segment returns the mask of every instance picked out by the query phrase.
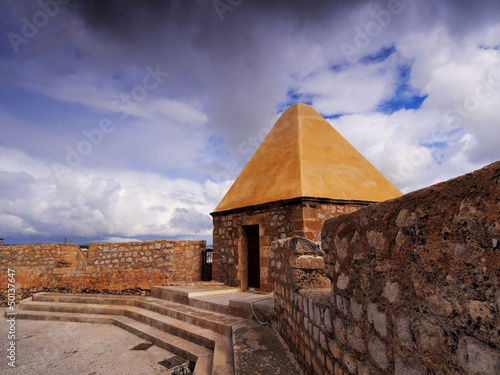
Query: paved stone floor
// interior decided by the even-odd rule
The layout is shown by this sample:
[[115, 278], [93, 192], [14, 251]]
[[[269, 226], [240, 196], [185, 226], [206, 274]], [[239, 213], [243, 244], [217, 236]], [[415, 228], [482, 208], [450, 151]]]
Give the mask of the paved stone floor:
[[1, 309], [0, 328], [0, 374], [25, 375], [80, 375], [118, 375], [139, 374], [143, 375], [156, 374], [171, 374], [172, 370], [168, 370], [158, 363], [175, 355], [156, 346], [151, 347], [145, 351], [136, 351], [130, 349], [139, 344], [146, 341], [116, 326], [105, 324], [36, 321], [22, 320], [16, 321], [16, 369], [8, 366], [7, 352], [9, 340], [7, 336], [8, 325], [7, 321], [3, 316], [5, 309]]

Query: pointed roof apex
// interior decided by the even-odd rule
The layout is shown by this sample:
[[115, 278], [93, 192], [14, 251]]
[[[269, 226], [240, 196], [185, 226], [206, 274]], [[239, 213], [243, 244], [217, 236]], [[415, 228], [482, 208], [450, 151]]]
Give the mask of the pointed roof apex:
[[297, 197], [311, 197], [349, 200], [382, 201], [401, 196], [401, 192], [389, 181], [321, 116], [313, 107], [298, 102], [285, 110], [268, 135], [242, 171], [216, 209], [215, 212]]

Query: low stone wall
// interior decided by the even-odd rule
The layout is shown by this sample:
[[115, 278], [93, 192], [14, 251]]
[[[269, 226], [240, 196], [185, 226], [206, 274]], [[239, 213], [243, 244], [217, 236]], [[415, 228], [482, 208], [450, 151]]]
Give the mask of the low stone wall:
[[500, 252], [498, 242], [500, 234], [500, 161], [473, 173], [408, 194], [400, 198], [363, 208], [355, 212], [326, 220], [322, 230], [322, 249], [325, 253], [324, 274], [332, 281], [330, 290], [304, 289], [307, 285], [293, 278], [293, 266], [283, 268], [283, 264], [295, 264], [298, 253], [290, 239], [277, 243], [273, 249], [281, 263], [272, 263], [277, 300], [275, 307], [277, 328], [298, 360], [304, 364], [306, 373], [327, 374], [395, 374], [399, 375], [442, 374], [500, 374]]
[[78, 245], [68, 244], [55, 244], [4, 246], [0, 247], [0, 303], [5, 304], [7, 299], [8, 269], [15, 271], [16, 299], [20, 300], [26, 298], [39, 291], [77, 292], [148, 295], [152, 285], [171, 285], [177, 283], [187, 283], [201, 281], [202, 253], [206, 246], [205, 241], [175, 241], [159, 240], [140, 242], [90, 244], [88, 251], [82, 250]]
[[321, 374], [324, 368], [333, 373], [334, 369], [334, 359], [329, 351], [330, 337], [332, 333], [332, 318], [330, 306], [330, 280], [323, 275], [323, 253], [319, 245], [305, 238], [297, 237], [273, 242], [271, 257], [271, 266], [274, 283], [274, 306], [275, 326], [304, 370]]

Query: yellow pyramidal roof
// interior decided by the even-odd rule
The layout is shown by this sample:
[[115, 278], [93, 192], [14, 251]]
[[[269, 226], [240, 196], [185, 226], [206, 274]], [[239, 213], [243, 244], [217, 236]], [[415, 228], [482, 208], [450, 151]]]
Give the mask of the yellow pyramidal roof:
[[290, 107], [284, 112], [217, 207], [215, 212], [297, 197], [311, 197], [349, 200], [382, 201], [400, 196], [403, 194], [344, 138], [312, 107], [299, 103]]

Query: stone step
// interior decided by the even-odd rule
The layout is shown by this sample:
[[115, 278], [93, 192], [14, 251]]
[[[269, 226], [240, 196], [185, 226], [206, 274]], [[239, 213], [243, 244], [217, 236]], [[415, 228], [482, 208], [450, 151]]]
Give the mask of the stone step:
[[[42, 293], [34, 295], [32, 299], [23, 300], [18, 306], [18, 311], [24, 314], [21, 318], [32, 319], [47, 319], [43, 316], [49, 316], [53, 321], [62, 317], [69, 321], [74, 321], [108, 323], [116, 323], [122, 316], [204, 347], [213, 351], [212, 368], [211, 374], [234, 374], [234, 356], [231, 336], [231, 324], [242, 320], [212, 313], [171, 302], [144, 297], [118, 298], [114, 296], [94, 295], [95, 296], [51, 293]], [[222, 334], [200, 327], [207, 326], [223, 332]], [[131, 330], [131, 332], [141, 337], [146, 337], [137, 330]], [[187, 321], [192, 321], [198, 325], [191, 324]], [[128, 305], [121, 305], [122, 301]], [[175, 350], [170, 351], [178, 354]], [[180, 318], [176, 320], [173, 316]], [[102, 302], [107, 304], [97, 304]], [[182, 356], [182, 351], [178, 355]], [[205, 319], [208, 315], [209, 319]]]
[[32, 295], [32, 300], [36, 301], [57, 302], [86, 303], [113, 305], [120, 305], [137, 306], [137, 296], [106, 295], [102, 294], [81, 294], [76, 293], [72, 294], [62, 293], [40, 292]]
[[[195, 374], [201, 374], [205, 375], [209, 374], [216, 375], [234, 374], [234, 365], [232, 348], [232, 344], [230, 338], [210, 332], [208, 334], [220, 336], [213, 341], [203, 338], [206, 342], [207, 346], [211, 346], [214, 350], [169, 333], [145, 323], [126, 316], [113, 315], [88, 314], [73, 312], [63, 312], [40, 310], [29, 310], [24, 308], [17, 311], [16, 319], [24, 319], [50, 321], [60, 321], [90, 323], [113, 324], [153, 343], [158, 346], [192, 362], [196, 362], [195, 370]], [[155, 313], [147, 311], [145, 313], [150, 315]], [[33, 307], [33, 305], [26, 305], [25, 307]], [[200, 328], [194, 327], [199, 332]]]
[[125, 304], [128, 306], [135, 306], [177, 319], [194, 325], [199, 327], [208, 329], [218, 333], [231, 336], [231, 326], [242, 319], [230, 316], [219, 313], [207, 311], [202, 309], [178, 303], [150, 297], [130, 296], [93, 295], [83, 294], [64, 294], [44, 292], [33, 295], [32, 300], [42, 302], [58, 302], [71, 303], [76, 302], [82, 304], [86, 303], [107, 305], [108, 309], [112, 305], [120, 305]]
[[253, 320], [269, 321], [271, 318], [273, 310], [273, 297], [272, 293], [267, 294], [245, 293], [223, 295], [194, 297], [189, 299], [189, 305], [195, 307], [243, 318]]
[[188, 341], [180, 337], [175, 336], [148, 325], [125, 316], [113, 316], [113, 324], [153, 343], [158, 346], [192, 362], [197, 362], [199, 358], [210, 357], [210, 369], [213, 356], [213, 351], [209, 349]]
[[75, 303], [63, 302], [47, 302], [34, 300], [23, 300], [18, 305], [18, 310], [21, 311], [27, 310], [44, 312], [60, 312], [67, 313], [88, 314], [111, 315], [124, 315], [126, 307], [135, 308], [135, 306], [106, 305], [100, 304]]
[[213, 350], [218, 334], [208, 330], [194, 326], [188, 323], [181, 321], [156, 313], [152, 311], [133, 306], [105, 305], [77, 303], [59, 302], [47, 302], [24, 300], [18, 306], [18, 311], [59, 312], [66, 313], [100, 315], [116, 315], [125, 316], [154, 327], [163, 331], [185, 339]]
[[303, 374], [298, 364], [284, 342], [280, 337], [277, 331], [268, 325], [263, 325], [252, 321], [251, 324], [236, 324], [233, 328], [233, 339], [235, 370], [236, 374], [270, 374], [279, 375], [283, 374], [292, 375], [301, 375]]
[[227, 336], [199, 327], [195, 326], [184, 321], [178, 320], [149, 310], [145, 310], [141, 308], [127, 308], [125, 310], [125, 316], [148, 325], [165, 332], [175, 335], [213, 350], [213, 357], [212, 374], [219, 374], [223, 375], [230, 374], [234, 374], [234, 356], [231, 337]]
[[184, 304], [189, 305], [189, 299], [194, 297], [207, 296], [214, 296], [219, 295], [239, 293], [241, 290], [235, 287], [221, 286], [201, 286], [195, 287], [191, 286], [187, 287], [177, 286], [153, 286], [151, 289], [151, 296], [157, 298]]
[[[226, 286], [210, 287], [199, 287], [159, 286], [152, 287], [152, 296], [169, 301], [176, 302], [194, 307], [219, 313], [247, 319], [257, 320], [255, 314], [262, 321], [266, 321], [270, 320], [272, 313], [272, 293], [264, 294], [241, 292], [240, 289]], [[251, 303], [254, 301], [270, 297], [271, 302], [259, 301], [259, 303], [254, 304], [253, 309], [256, 314], [253, 313]]]
[[[300, 369], [275, 330], [268, 325], [261, 325], [257, 322], [202, 309], [211, 307], [203, 302], [222, 304], [221, 295], [216, 295], [212, 301], [203, 296], [190, 299], [199, 303], [196, 307], [153, 297], [74, 294], [38, 293], [33, 296], [32, 300], [24, 300], [18, 306], [18, 319], [59, 320], [98, 323], [112, 323], [154, 343], [158, 346], [196, 363], [195, 374], [229, 375], [238, 374], [300, 374]], [[238, 303], [244, 304], [266, 296], [245, 296], [241, 293], [239, 302], [230, 298], [224, 303], [229, 308], [238, 308]]]
[[15, 314], [16, 319], [43, 320], [41, 321], [64, 321], [69, 322], [90, 323], [113, 324], [113, 316], [107, 316], [95, 314], [80, 314], [57, 312], [38, 311], [24, 310], [18, 310], [16, 316]]
[[232, 325], [243, 320], [239, 318], [190, 306], [162, 300], [154, 298], [147, 298], [139, 302], [139, 307], [153, 311], [194, 325], [199, 327], [208, 329], [227, 336], [231, 336], [232, 332]]

